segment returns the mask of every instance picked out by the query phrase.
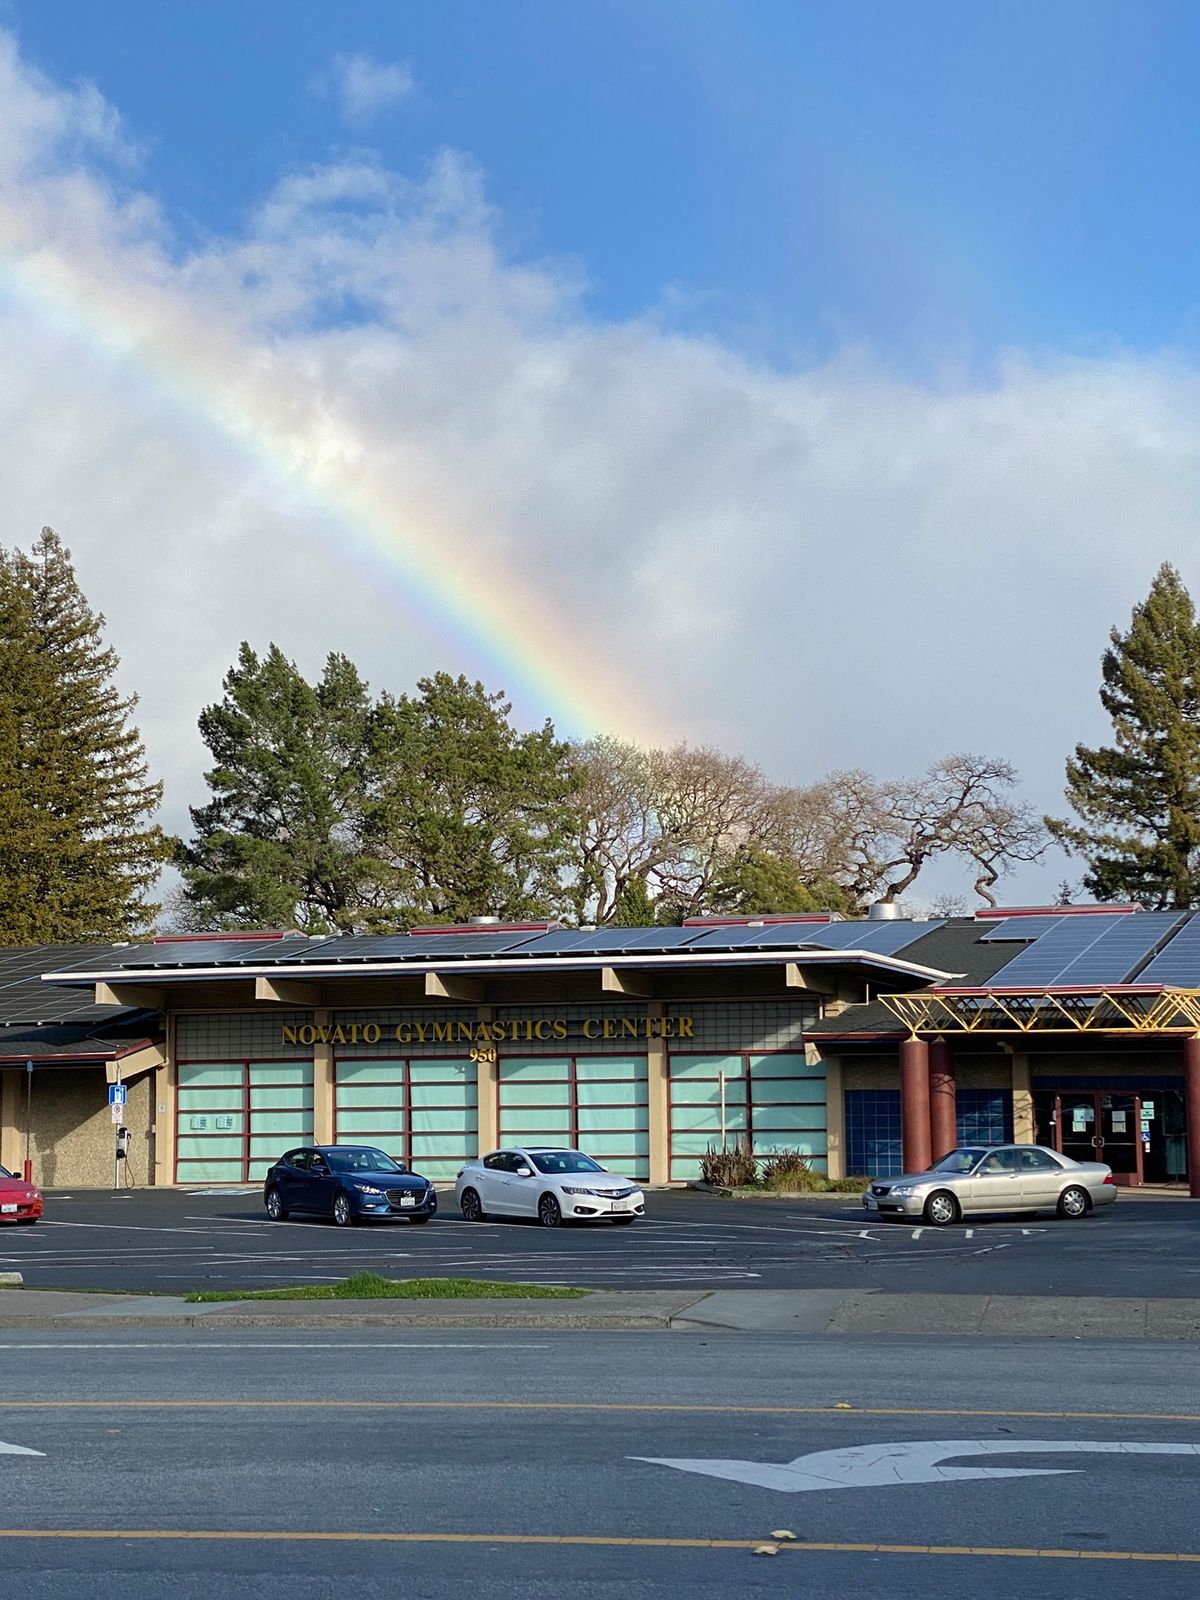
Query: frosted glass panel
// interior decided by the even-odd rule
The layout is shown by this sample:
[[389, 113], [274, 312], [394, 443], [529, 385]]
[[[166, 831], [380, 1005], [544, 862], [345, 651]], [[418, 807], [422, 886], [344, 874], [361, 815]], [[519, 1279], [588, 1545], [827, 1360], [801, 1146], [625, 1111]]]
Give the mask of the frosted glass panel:
[[570, 1083], [563, 1082], [543, 1084], [502, 1084], [500, 1088], [500, 1103], [502, 1108], [513, 1107], [538, 1106], [570, 1107]]
[[744, 1058], [739, 1056], [673, 1056], [670, 1061], [671, 1080], [705, 1078], [717, 1079], [721, 1071], [725, 1071], [727, 1079], [743, 1077], [745, 1067]]
[[579, 1083], [577, 1087], [577, 1097], [580, 1105], [612, 1105], [630, 1107], [647, 1104], [648, 1096], [646, 1082], [625, 1081], [608, 1083]]
[[[674, 1140], [674, 1131], [709, 1130], [719, 1134], [721, 1120], [719, 1106], [674, 1106], [671, 1113], [672, 1140]], [[744, 1130], [746, 1126], [746, 1115], [744, 1107], [726, 1106], [725, 1128], [730, 1134]]]
[[213, 1089], [181, 1089], [178, 1094], [178, 1107], [181, 1112], [196, 1112], [212, 1114], [230, 1111], [242, 1112], [243, 1102], [242, 1089], [238, 1086]]
[[[671, 1089], [672, 1106], [710, 1104], [719, 1107], [721, 1100], [721, 1087], [718, 1081], [672, 1082]], [[725, 1100], [727, 1105], [743, 1104], [745, 1100], [746, 1085], [744, 1080], [733, 1079], [725, 1082]]]
[[613, 1056], [597, 1058], [576, 1058], [576, 1076], [578, 1080], [599, 1079], [647, 1079], [647, 1060], [646, 1056], [622, 1057]]
[[414, 1083], [412, 1087], [412, 1107], [461, 1107], [465, 1105], [475, 1105], [474, 1096], [464, 1096], [462, 1085], [450, 1084], [425, 1084], [419, 1085]]
[[236, 1085], [239, 1089], [243, 1081], [244, 1068], [240, 1063], [199, 1065], [181, 1064], [178, 1069], [178, 1079], [180, 1087], [194, 1086]]
[[825, 1080], [825, 1068], [823, 1063], [809, 1064], [802, 1053], [782, 1052], [771, 1054], [750, 1056], [750, 1070], [752, 1077], [805, 1077]]
[[240, 1137], [226, 1138], [188, 1136], [178, 1139], [178, 1157], [180, 1161], [197, 1159], [202, 1160], [236, 1159], [239, 1165], [243, 1154], [243, 1142]]
[[558, 1143], [569, 1140], [571, 1129], [570, 1114], [566, 1112], [545, 1111], [541, 1112], [516, 1110], [511, 1112], [501, 1112], [501, 1139], [509, 1139], [519, 1135], [527, 1141], [536, 1136], [544, 1135], [548, 1141]]
[[313, 1067], [310, 1061], [290, 1063], [274, 1063], [252, 1062], [249, 1066], [250, 1084], [297, 1084], [306, 1083], [311, 1085], [313, 1077]]
[[336, 1077], [339, 1085], [364, 1080], [375, 1082], [402, 1082], [404, 1077], [404, 1061], [380, 1059], [368, 1061], [348, 1061], [339, 1059], [336, 1065]]
[[476, 1065], [468, 1059], [461, 1060], [441, 1059], [423, 1062], [414, 1060], [410, 1063], [410, 1080], [413, 1084], [438, 1081], [456, 1083], [469, 1087], [473, 1099], [478, 1075]]
[[236, 1161], [202, 1160], [179, 1160], [177, 1164], [177, 1181], [181, 1183], [210, 1182], [242, 1182], [242, 1165], [240, 1159]]
[[298, 1110], [311, 1109], [313, 1102], [313, 1090], [310, 1086], [250, 1088], [250, 1102], [252, 1113], [265, 1109], [283, 1109], [288, 1108]]
[[345, 1111], [339, 1110], [336, 1123], [339, 1142], [347, 1136], [359, 1135], [363, 1136], [386, 1135], [396, 1140], [403, 1140], [403, 1119], [390, 1110], [374, 1111]]
[[627, 1130], [648, 1129], [648, 1108], [613, 1107], [609, 1108], [581, 1108], [578, 1112], [578, 1124], [581, 1140], [586, 1134], [604, 1130], [623, 1129]]
[[752, 1099], [756, 1107], [784, 1103], [793, 1103], [824, 1107], [826, 1102], [826, 1086], [824, 1078], [810, 1079], [752, 1079]]
[[339, 1109], [353, 1107], [401, 1107], [405, 1104], [403, 1084], [338, 1084], [337, 1101]]
[[474, 1133], [477, 1126], [477, 1115], [474, 1108], [438, 1108], [427, 1110], [413, 1110], [410, 1115], [410, 1122], [413, 1132], [432, 1133], [440, 1130], [446, 1133], [450, 1143], [456, 1143], [455, 1136], [469, 1132]]
[[505, 1058], [499, 1062], [499, 1078], [502, 1095], [505, 1083], [519, 1079], [552, 1080], [558, 1079], [567, 1080], [570, 1076], [570, 1060], [554, 1058]]
[[261, 1111], [251, 1118], [251, 1133], [292, 1133], [299, 1141], [312, 1135], [312, 1116], [289, 1110], [281, 1111]]

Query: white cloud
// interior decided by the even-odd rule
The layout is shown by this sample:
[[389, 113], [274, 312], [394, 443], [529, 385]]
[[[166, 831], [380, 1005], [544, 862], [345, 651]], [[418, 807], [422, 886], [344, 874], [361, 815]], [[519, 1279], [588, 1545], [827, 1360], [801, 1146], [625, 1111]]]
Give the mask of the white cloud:
[[328, 70], [317, 78], [315, 86], [319, 92], [333, 95], [339, 103], [343, 117], [351, 127], [361, 127], [411, 96], [416, 86], [410, 65], [404, 62], [384, 62], [362, 53], [336, 55]]
[[[1101, 730], [1097, 668], [1109, 625], [1124, 620], [1165, 557], [1200, 591], [1200, 372], [1168, 354], [1091, 359], [1012, 351], [986, 383], [914, 384], [860, 351], [796, 372], [775, 372], [713, 342], [665, 334], [653, 318], [612, 325], [589, 316], [577, 269], [505, 257], [474, 166], [448, 154], [415, 179], [357, 160], [284, 177], [242, 232], [187, 254], [155, 205], [90, 165], [96, 133], [119, 125], [93, 91], [59, 90], [24, 69], [0, 36], [0, 180], [0, 253], [0, 472], [6, 511], [0, 542], [26, 544], [47, 521], [72, 545], [86, 591], [106, 613], [177, 828], [202, 791], [196, 711], [215, 696], [240, 639], [276, 640], [312, 672], [329, 649], [348, 650], [377, 685], [401, 689], [429, 669], [469, 670], [515, 692], [526, 723], [547, 713], [548, 691], [512, 679], [512, 662], [555, 641], [569, 705], [597, 704], [613, 730], [713, 740], [756, 757], [781, 779], [802, 781], [840, 764], [904, 773], [951, 749], [981, 749], [1015, 759], [1038, 806], [1057, 806], [1065, 753]], [[454, 595], [481, 589], [494, 596], [478, 639], [453, 626]], [[381, 566], [355, 534], [374, 517], [405, 558]], [[432, 603], [418, 581], [430, 561], [450, 577], [448, 601]], [[1062, 868], [1025, 876], [1021, 893], [1046, 894]]]

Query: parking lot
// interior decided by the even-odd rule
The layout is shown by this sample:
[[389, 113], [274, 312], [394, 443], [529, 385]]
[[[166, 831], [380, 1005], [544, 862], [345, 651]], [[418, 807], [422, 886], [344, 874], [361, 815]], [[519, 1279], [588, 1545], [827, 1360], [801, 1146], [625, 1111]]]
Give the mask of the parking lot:
[[1124, 1198], [1104, 1213], [1074, 1223], [1047, 1217], [978, 1221], [946, 1229], [884, 1225], [841, 1196], [814, 1201], [730, 1201], [693, 1192], [650, 1192], [646, 1217], [629, 1229], [597, 1225], [549, 1230], [519, 1220], [468, 1225], [455, 1212], [452, 1193], [440, 1196], [444, 1212], [426, 1228], [399, 1222], [340, 1229], [318, 1219], [268, 1223], [258, 1191], [146, 1191], [113, 1194], [91, 1191], [49, 1192], [45, 1218], [34, 1227], [0, 1229], [0, 1271], [20, 1270], [28, 1286], [181, 1294], [194, 1289], [266, 1287], [335, 1281], [364, 1268], [394, 1277], [459, 1276], [604, 1288], [871, 1288], [912, 1292], [1200, 1297], [1200, 1208], [1183, 1201]]

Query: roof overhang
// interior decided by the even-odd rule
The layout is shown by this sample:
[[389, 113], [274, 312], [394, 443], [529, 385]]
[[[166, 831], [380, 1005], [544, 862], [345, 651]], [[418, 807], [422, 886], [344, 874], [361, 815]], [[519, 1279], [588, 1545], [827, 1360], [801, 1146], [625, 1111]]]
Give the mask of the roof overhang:
[[500, 955], [431, 960], [243, 965], [237, 963], [190, 967], [167, 963], [44, 973], [42, 982], [67, 987], [104, 986], [107, 997], [117, 993], [159, 998], [166, 985], [200, 986], [215, 982], [248, 981], [256, 985], [262, 980], [282, 986], [287, 982], [355, 982], [464, 975], [517, 978], [535, 974], [543, 977], [609, 971], [659, 972], [784, 967], [851, 969], [920, 985], [951, 982], [956, 975], [867, 949], [833, 950], [780, 947], [743, 952], [611, 954], [509, 958]]

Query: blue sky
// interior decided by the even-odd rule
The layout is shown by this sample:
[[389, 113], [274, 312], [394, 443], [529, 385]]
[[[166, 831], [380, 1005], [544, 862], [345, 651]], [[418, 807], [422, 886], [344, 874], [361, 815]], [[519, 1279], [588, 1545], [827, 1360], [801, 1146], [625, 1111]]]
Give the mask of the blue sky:
[[[383, 4], [376, 0], [218, 0], [165, 6], [160, 0], [9, 0], [8, 13], [28, 58], [59, 80], [93, 78], [146, 150], [143, 177], [185, 229], [228, 231], [284, 170], [364, 145], [409, 174], [447, 146], [478, 160], [513, 249], [576, 259], [588, 279], [590, 308], [601, 317], [657, 312], [668, 326], [705, 330], [787, 366], [862, 340], [898, 363], [987, 363], [998, 347], [1195, 347], [1200, 213], [1195, 193], [1200, 157], [1194, 90], [1200, 48], [1200, 8], [1187, 4], [1007, 0], [1001, 5], [863, 0], [593, 0], [444, 0]], [[312, 87], [339, 52], [410, 64], [415, 88], [399, 102], [348, 128], [336, 98]]]
[[[520, 722], [742, 751], [778, 782], [806, 784], [837, 768], [908, 778], [952, 751], [1011, 759], [1036, 810], [1060, 811], [1066, 754], [1107, 734], [1097, 695], [1101, 651], [1168, 558], [1200, 596], [1200, 251], [1197, 4], [902, 0], [340, 0], [0, 0], [0, 466], [7, 544], [58, 527], [121, 655], [173, 829], [202, 796], [205, 755], [194, 725], [243, 641], [278, 644], [311, 675], [331, 648], [352, 654], [376, 687], [400, 691], [431, 670], [466, 671], [512, 694]], [[1013, 897], [1048, 898], [1073, 868], [1057, 856], [1013, 881]]]

